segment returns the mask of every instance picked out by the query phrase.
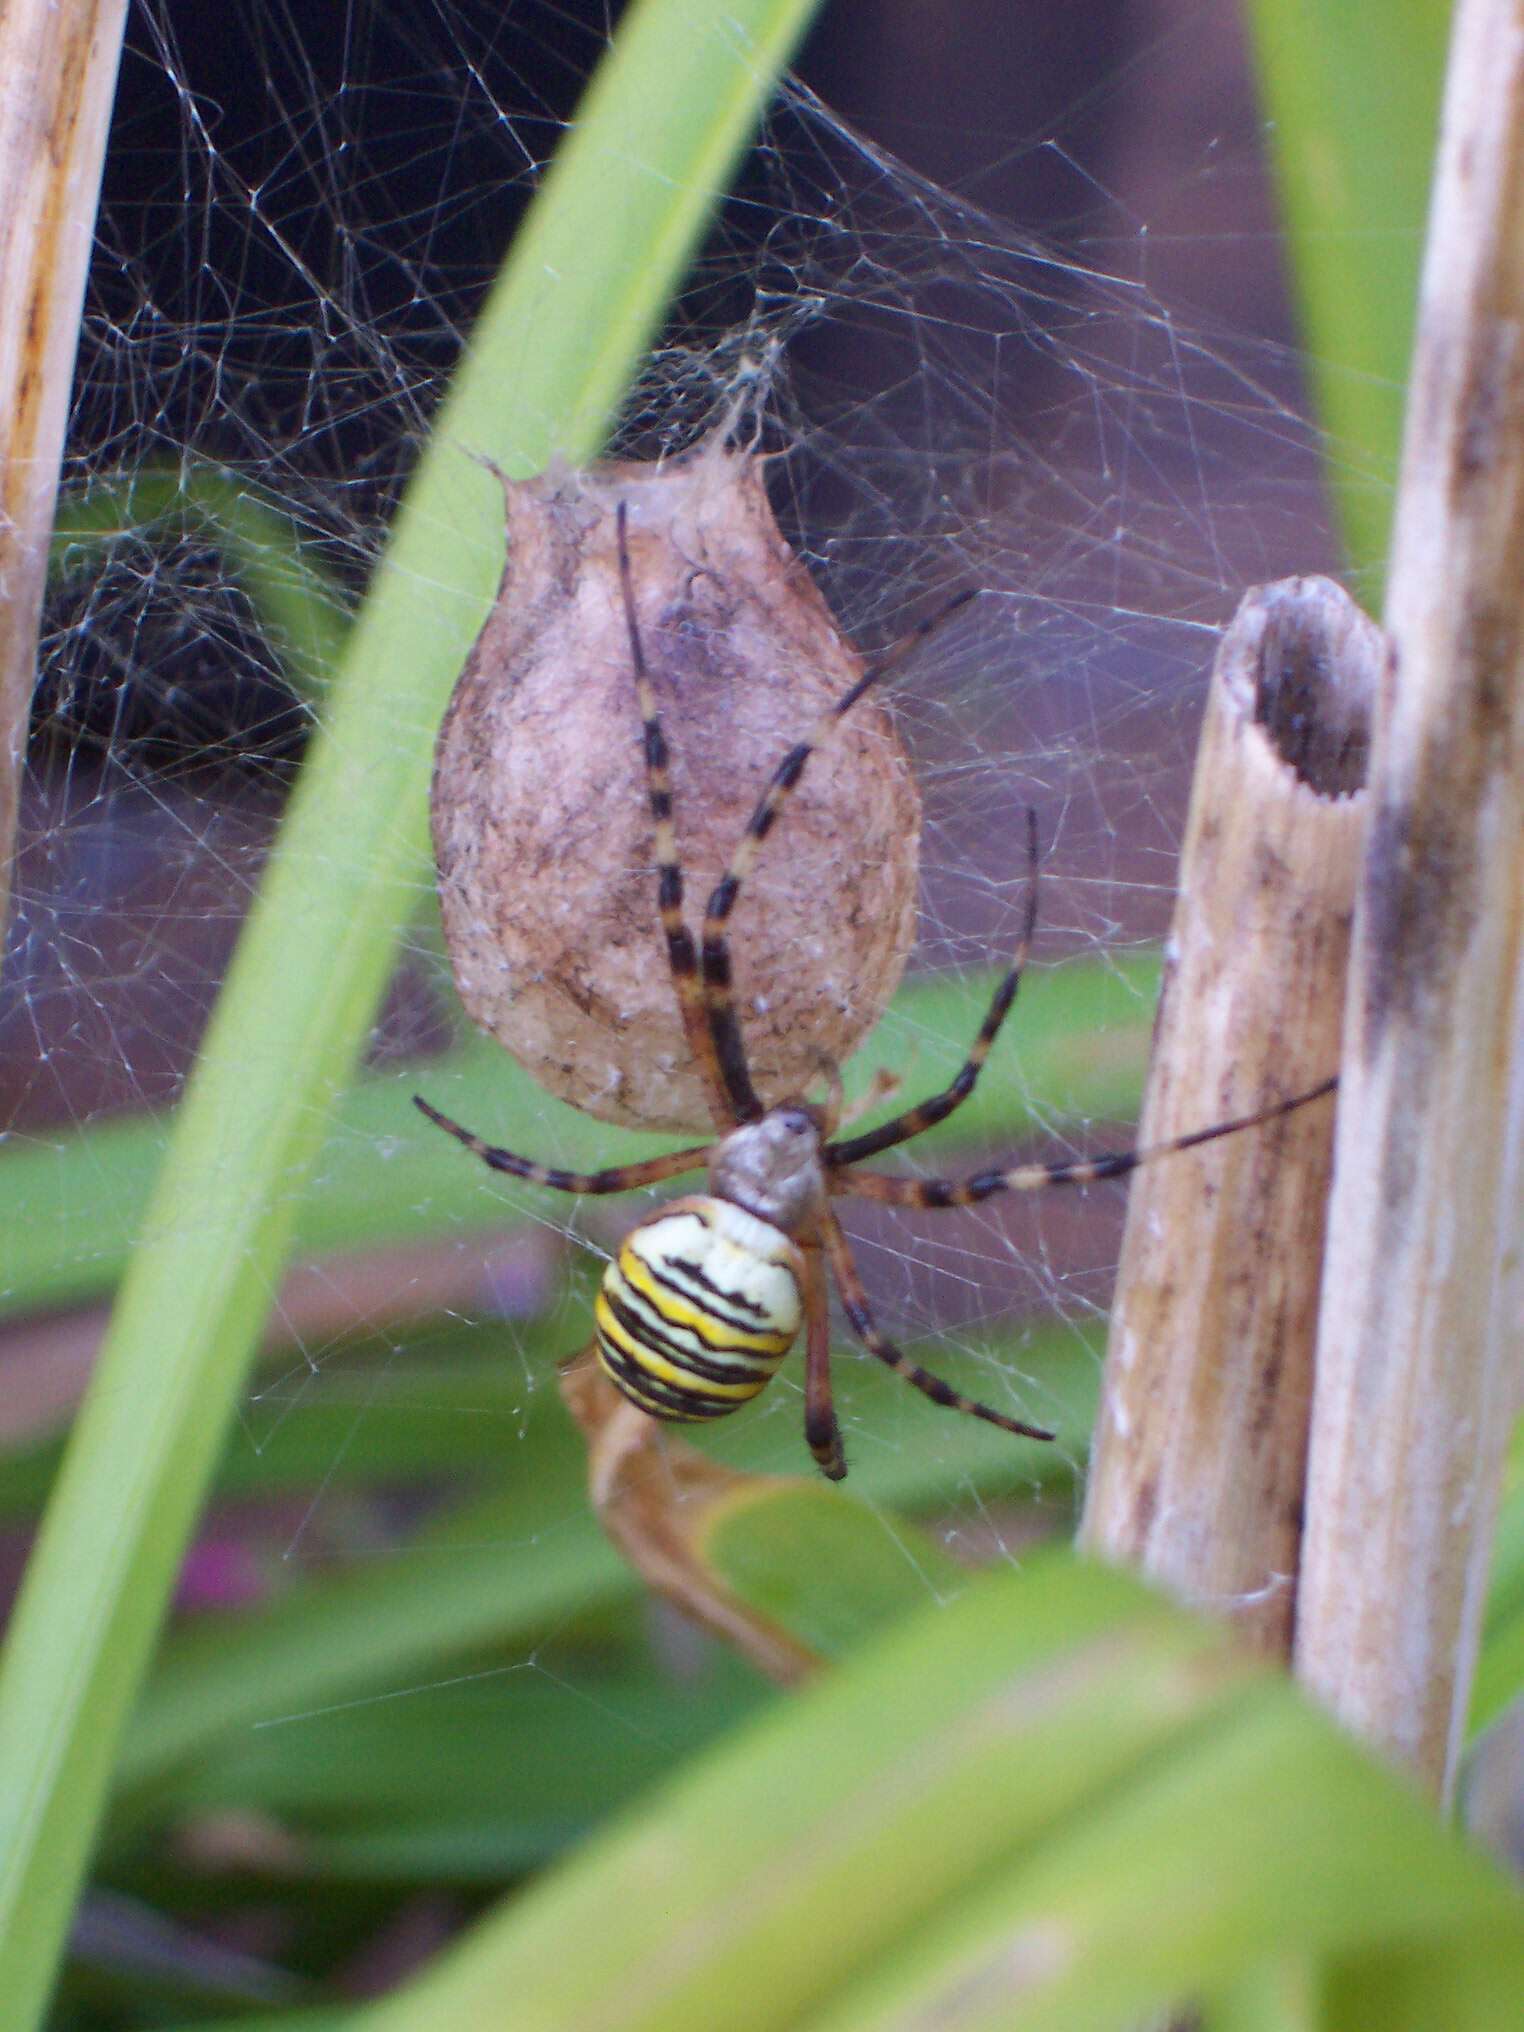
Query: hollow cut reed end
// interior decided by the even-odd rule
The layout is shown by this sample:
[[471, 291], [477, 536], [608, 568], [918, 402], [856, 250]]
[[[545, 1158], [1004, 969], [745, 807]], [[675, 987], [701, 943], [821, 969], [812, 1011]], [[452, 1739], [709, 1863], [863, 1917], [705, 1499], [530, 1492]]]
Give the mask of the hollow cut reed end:
[[[1103, 1556], [1140, 1565], [1189, 1601], [1233, 1616], [1259, 1645], [1286, 1654], [1290, 1646], [1333, 1106], [1327, 1097], [1274, 1121], [1142, 1169], [1130, 1197], [1084, 1523], [1084, 1540]], [[1332, 580], [1306, 576], [1251, 590], [1223, 639], [1212, 676], [1180, 866], [1180, 885], [1140, 1140], [1146, 1146], [1314, 1089], [1337, 1069], [1351, 919], [1363, 825], [1371, 713], [1387, 657], [1383, 633]]]

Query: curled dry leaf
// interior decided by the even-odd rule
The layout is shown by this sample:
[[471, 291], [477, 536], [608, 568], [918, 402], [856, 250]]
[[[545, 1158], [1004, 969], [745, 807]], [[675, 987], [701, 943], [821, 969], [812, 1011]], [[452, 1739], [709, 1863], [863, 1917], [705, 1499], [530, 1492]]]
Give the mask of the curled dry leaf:
[[[445, 934], [464, 1006], [546, 1089], [605, 1120], [652, 1129], [707, 1130], [705, 1097], [685, 1046], [657, 919], [652, 836], [628, 633], [620, 597], [615, 512], [624, 501], [641, 634], [669, 744], [689, 921], [694, 927], [773, 768], [863, 669], [773, 518], [756, 457], [713, 436], [685, 457], [653, 464], [619, 461], [505, 485], [508, 557], [496, 604], [458, 684], [439, 737], [431, 810]], [[881, 705], [868, 698], [815, 758], [747, 884], [730, 925], [738, 1002], [757, 1089], [769, 1102], [813, 1084], [824, 1060], [842, 1062], [877, 1022], [897, 983], [914, 933], [920, 807], [908, 760]]]
[[811, 1675], [823, 1661], [780, 1625], [734, 1593], [714, 1567], [705, 1547], [711, 1524], [742, 1493], [774, 1479], [743, 1475], [706, 1458], [623, 1398], [600, 1370], [591, 1346], [560, 1366], [560, 1395], [582, 1431], [588, 1447], [590, 1499], [606, 1533], [649, 1587], [782, 1684], [793, 1684]]

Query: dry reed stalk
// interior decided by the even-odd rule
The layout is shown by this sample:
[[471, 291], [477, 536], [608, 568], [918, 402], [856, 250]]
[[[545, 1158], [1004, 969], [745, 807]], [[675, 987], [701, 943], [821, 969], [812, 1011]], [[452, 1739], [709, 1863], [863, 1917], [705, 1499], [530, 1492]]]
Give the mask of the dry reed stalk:
[[1296, 1629], [1296, 1669], [1348, 1727], [1443, 1796], [1451, 1790], [1476, 1645], [1504, 1447], [1516, 1394], [1520, 1331], [1502, 1296], [1518, 1285], [1521, 935], [1524, 929], [1524, 219], [1524, 4], [1519, 0], [1462, 0], [1457, 10], [1421, 296], [1386, 616], [1396, 655], [1372, 747], [1369, 837], [1357, 908]]
[[[1328, 1100], [1140, 1171], [1130, 1196], [1083, 1537], [1102, 1555], [1140, 1565], [1188, 1600], [1230, 1614], [1262, 1647], [1289, 1655], [1333, 1108]], [[1350, 928], [1364, 819], [1369, 716], [1386, 648], [1380, 631], [1331, 580], [1303, 577], [1250, 591], [1223, 640], [1215, 666], [1198, 757], [1141, 1139], [1152, 1144], [1315, 1087], [1337, 1068]]]
[[0, 7], [0, 926], [7, 914], [20, 777], [34, 677], [37, 634], [83, 297], [126, 8], [125, 0], [5, 0]]

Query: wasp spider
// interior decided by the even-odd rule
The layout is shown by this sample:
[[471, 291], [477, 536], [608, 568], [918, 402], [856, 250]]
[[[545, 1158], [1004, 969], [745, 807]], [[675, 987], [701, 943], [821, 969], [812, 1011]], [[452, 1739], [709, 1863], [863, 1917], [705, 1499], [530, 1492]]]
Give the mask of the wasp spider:
[[604, 1274], [595, 1309], [597, 1358], [612, 1383], [642, 1411], [661, 1421], [700, 1423], [732, 1413], [763, 1389], [805, 1327], [805, 1439], [825, 1476], [843, 1478], [847, 1466], [831, 1394], [826, 1261], [834, 1275], [850, 1326], [872, 1355], [933, 1401], [1034, 1440], [1052, 1440], [1053, 1434], [968, 1397], [912, 1361], [880, 1331], [831, 1200], [843, 1195], [914, 1208], [965, 1207], [997, 1195], [1116, 1178], [1149, 1161], [1273, 1119], [1334, 1085], [1164, 1143], [1075, 1161], [993, 1168], [956, 1180], [899, 1177], [857, 1167], [950, 1116], [970, 1094], [1016, 995], [1036, 921], [1036, 821], [1028, 814], [1032, 871], [1022, 935], [965, 1061], [947, 1088], [865, 1133], [840, 1138], [839, 1085], [824, 1106], [795, 1096], [768, 1107], [753, 1088], [732, 991], [727, 924], [748, 871], [820, 742], [900, 657], [870, 665], [816, 726], [779, 762], [707, 907], [697, 948], [683, 915], [684, 882], [675, 839], [667, 746], [641, 644], [622, 504], [617, 513], [620, 575], [653, 821], [660, 920], [687, 1044], [701, 1072], [718, 1134], [711, 1143], [589, 1174], [548, 1167], [488, 1143], [416, 1096], [421, 1112], [496, 1170], [572, 1195], [621, 1193], [707, 1167], [709, 1192], [674, 1199], [631, 1229]]

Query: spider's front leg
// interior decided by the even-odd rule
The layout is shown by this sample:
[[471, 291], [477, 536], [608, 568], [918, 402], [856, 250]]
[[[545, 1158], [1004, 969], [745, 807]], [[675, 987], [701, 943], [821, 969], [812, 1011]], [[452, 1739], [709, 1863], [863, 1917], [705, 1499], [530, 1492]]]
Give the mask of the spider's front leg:
[[[759, 851], [797, 789], [810, 760], [857, 703], [897, 669], [914, 648], [977, 595], [971, 588], [955, 594], [937, 613], [922, 620], [891, 653], [869, 664], [800, 741], [793, 743], [776, 766], [723, 873], [708, 898], [701, 933], [701, 992], [708, 1023], [725, 1082], [733, 1097], [744, 1093], [755, 1102], [734, 1004], [728, 922]], [[737, 1114], [743, 1121], [757, 1118], [738, 1105]]]
[[1065, 1185], [1083, 1185], [1121, 1177], [1150, 1162], [1274, 1121], [1334, 1092], [1339, 1082], [1336, 1075], [1305, 1092], [1252, 1113], [1152, 1145], [1101, 1154], [1085, 1159], [994, 1168], [956, 1180], [902, 1178], [874, 1172], [833, 1170], [831, 1192], [892, 1205], [925, 1209], [972, 1206], [1003, 1192], [1032, 1192]]
[[618, 1193], [653, 1184], [702, 1167], [708, 1162], [712, 1146], [698, 1146], [640, 1162], [584, 1174], [546, 1166], [500, 1147], [491, 1145], [416, 1094], [413, 1103], [432, 1123], [449, 1133], [489, 1167], [535, 1184], [575, 1195], [596, 1195]]
[[701, 981], [696, 947], [683, 915], [684, 877], [676, 839], [668, 747], [647, 664], [638, 617], [629, 548], [627, 504], [621, 500], [616, 509], [618, 568], [637, 700], [642, 722], [642, 748], [653, 827], [658, 883], [658, 912], [685, 1039], [704, 1086], [714, 1124], [722, 1130], [760, 1117], [764, 1109], [752, 1086], [734, 1010], [727, 1004], [721, 1021]]

